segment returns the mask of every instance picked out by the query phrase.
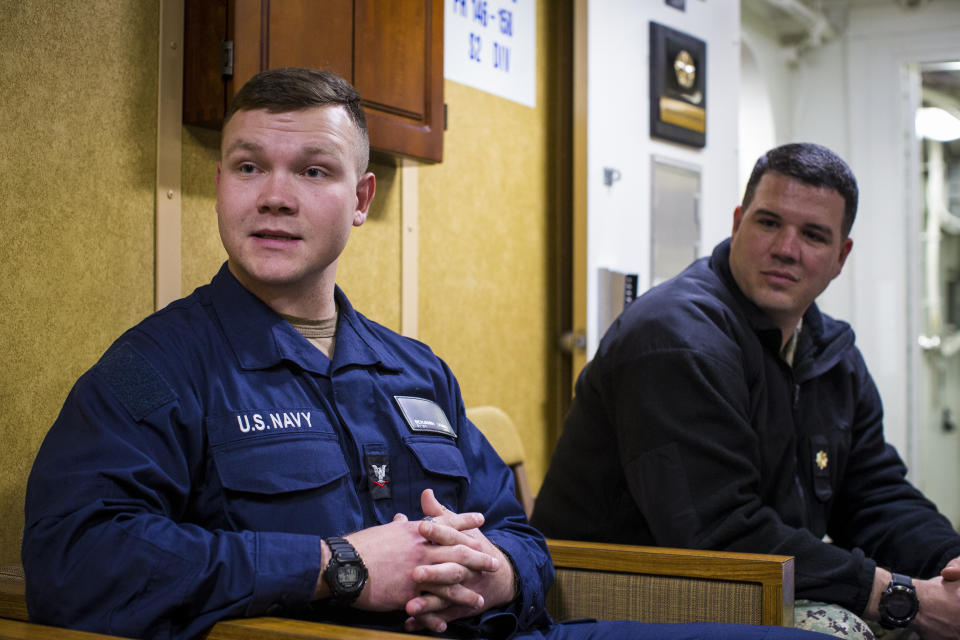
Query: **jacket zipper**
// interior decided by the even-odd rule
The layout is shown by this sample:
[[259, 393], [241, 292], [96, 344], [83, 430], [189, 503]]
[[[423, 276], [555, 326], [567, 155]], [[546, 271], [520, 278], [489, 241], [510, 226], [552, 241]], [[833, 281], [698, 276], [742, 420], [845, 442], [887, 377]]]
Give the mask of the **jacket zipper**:
[[[798, 458], [797, 448], [795, 444], [794, 448], [795, 468], [794, 480], [797, 492], [800, 502], [801, 511], [805, 527], [809, 522], [809, 517], [805, 492], [803, 486], [800, 476], [800, 461]], [[796, 426], [798, 423], [798, 415], [800, 395], [800, 384], [796, 380], [795, 373], [792, 367], [789, 367], [789, 373], [792, 386], [792, 414], [794, 429], [795, 442], [799, 442], [799, 436], [796, 431]]]

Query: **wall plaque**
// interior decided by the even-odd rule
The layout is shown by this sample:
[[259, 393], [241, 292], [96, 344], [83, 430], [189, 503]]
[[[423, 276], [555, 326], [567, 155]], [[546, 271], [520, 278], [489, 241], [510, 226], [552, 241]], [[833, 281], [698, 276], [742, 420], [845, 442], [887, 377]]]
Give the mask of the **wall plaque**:
[[692, 36], [651, 21], [650, 28], [650, 136], [702, 148], [705, 144], [706, 120], [706, 42]]

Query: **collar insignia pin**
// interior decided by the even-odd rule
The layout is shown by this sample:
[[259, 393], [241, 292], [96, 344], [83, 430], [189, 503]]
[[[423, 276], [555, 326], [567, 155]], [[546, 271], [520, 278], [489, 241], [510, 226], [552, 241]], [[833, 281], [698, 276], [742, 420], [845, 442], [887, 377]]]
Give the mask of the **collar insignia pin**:
[[827, 453], [823, 449], [817, 452], [815, 459], [815, 463], [820, 470], [824, 470], [828, 465], [829, 460]]

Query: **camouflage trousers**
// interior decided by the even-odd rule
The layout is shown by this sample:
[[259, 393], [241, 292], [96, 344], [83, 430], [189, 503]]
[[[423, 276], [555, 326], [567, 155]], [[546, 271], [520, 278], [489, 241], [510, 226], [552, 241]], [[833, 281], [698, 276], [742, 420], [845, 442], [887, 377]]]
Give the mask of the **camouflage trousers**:
[[795, 627], [850, 640], [920, 640], [915, 632], [908, 630], [887, 630], [872, 622], [866, 622], [851, 612], [837, 605], [805, 600], [796, 600], [794, 604]]

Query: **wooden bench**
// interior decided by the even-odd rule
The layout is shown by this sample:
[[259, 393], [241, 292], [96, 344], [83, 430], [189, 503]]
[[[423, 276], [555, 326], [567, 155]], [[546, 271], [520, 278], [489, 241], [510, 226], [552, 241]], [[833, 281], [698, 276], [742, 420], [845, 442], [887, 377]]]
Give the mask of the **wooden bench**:
[[[793, 561], [792, 557], [547, 540], [558, 577], [547, 598], [547, 609], [556, 620], [577, 618], [620, 619], [648, 622], [719, 622], [793, 626]], [[205, 640], [347, 640], [398, 640], [417, 636], [272, 617], [220, 621], [208, 633]], [[29, 623], [25, 598], [25, 584], [22, 570], [18, 565], [0, 568], [0, 637], [77, 640], [115, 637], [66, 630]]]

